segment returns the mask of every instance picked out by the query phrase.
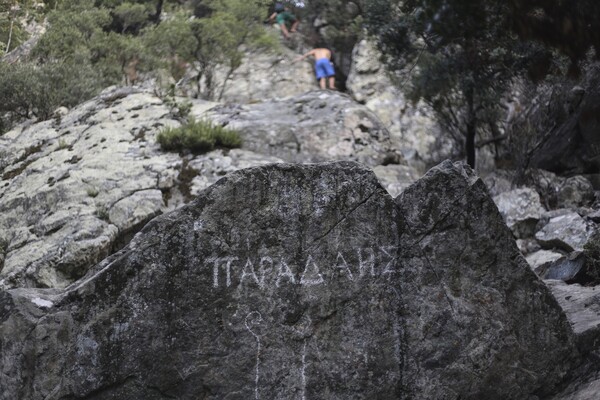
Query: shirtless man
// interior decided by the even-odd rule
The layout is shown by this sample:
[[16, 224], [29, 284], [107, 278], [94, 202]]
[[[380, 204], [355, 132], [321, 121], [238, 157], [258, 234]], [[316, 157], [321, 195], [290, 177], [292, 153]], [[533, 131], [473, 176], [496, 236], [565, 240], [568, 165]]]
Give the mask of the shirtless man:
[[310, 56], [314, 56], [315, 60], [315, 71], [316, 77], [319, 82], [321, 89], [326, 89], [326, 77], [329, 82], [329, 89], [335, 90], [335, 71], [331, 61], [331, 50], [324, 48], [316, 48], [293, 60], [294, 63]]

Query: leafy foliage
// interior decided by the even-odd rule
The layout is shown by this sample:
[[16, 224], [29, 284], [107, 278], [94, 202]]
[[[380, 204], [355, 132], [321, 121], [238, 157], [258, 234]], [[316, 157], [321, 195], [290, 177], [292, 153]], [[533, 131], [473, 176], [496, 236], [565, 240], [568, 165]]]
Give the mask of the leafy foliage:
[[61, 106], [74, 106], [98, 93], [106, 84], [102, 77], [89, 63], [55, 62], [40, 66], [32, 63], [7, 65], [0, 63], [0, 115], [5, 115], [2, 125], [9, 126], [12, 119], [36, 117], [40, 119], [45, 119], [51, 116], [55, 109]]
[[137, 31], [148, 22], [152, 11], [152, 9], [148, 4], [122, 3], [114, 9], [113, 14], [116, 21], [121, 27], [121, 33], [125, 33], [132, 30]]
[[185, 149], [195, 152], [204, 152], [212, 150], [218, 146], [229, 148], [236, 148], [241, 146], [242, 142], [238, 132], [231, 130], [204, 120], [198, 121], [190, 119], [187, 123], [177, 128], [166, 128], [157, 135], [157, 141], [165, 151], [179, 151]]
[[[220, 93], [214, 93], [217, 86], [215, 72], [218, 65], [225, 68], [225, 82], [242, 61], [241, 45], [264, 46], [271, 44], [262, 26], [262, 22], [269, 0], [205, 0], [201, 2], [208, 11], [203, 18], [194, 18], [187, 2], [167, 2], [160, 0], [46, 0], [43, 11], [47, 12], [48, 28], [31, 53], [31, 60], [26, 65], [2, 66], [0, 105], [5, 127], [18, 118], [46, 118], [60, 105], [71, 106], [95, 94], [108, 85], [137, 80], [138, 73], [167, 66], [173, 77], [180, 78], [188, 67], [195, 71], [197, 86], [203, 86], [201, 92], [207, 97], [220, 97]], [[19, 1], [20, 7], [15, 8], [16, 0], [0, 0], [0, 53], [3, 48], [6, 24], [2, 17], [13, 17], [14, 10], [21, 10], [24, 6], [33, 7], [34, 0]], [[16, 25], [11, 30], [13, 45], [20, 40]], [[170, 10], [168, 18], [160, 19], [163, 6]]]
[[0, 56], [16, 48], [28, 38], [27, 32], [23, 29], [22, 22], [24, 18], [31, 14], [35, 14], [36, 9], [33, 1], [29, 0], [23, 0], [19, 1], [13, 0], [0, 0]]
[[86, 8], [77, 6], [69, 10], [59, 10], [50, 13], [48, 19], [49, 27], [46, 33], [40, 40], [34, 50], [33, 55], [34, 57], [43, 61], [56, 60], [66, 60], [76, 58], [82, 58], [91, 59], [92, 55], [91, 49], [92, 43], [98, 40], [110, 23], [110, 16], [108, 10], [104, 9], [90, 8]]
[[579, 62], [586, 59], [590, 48], [594, 48], [596, 57], [600, 56], [600, 3], [595, 0], [582, 0], [575, 2], [556, 0], [509, 0], [512, 14], [512, 29], [523, 38], [536, 39], [559, 51], [570, 58], [572, 64], [569, 73], [579, 73]]
[[409, 0], [401, 2], [392, 0], [377, 0], [369, 4], [367, 11], [367, 22], [369, 30], [375, 35], [389, 65], [396, 71], [411, 65], [412, 79], [410, 93], [413, 100], [422, 99], [432, 107], [444, 127], [458, 140], [464, 141], [467, 160], [471, 166], [475, 167], [475, 135], [482, 137], [500, 137], [498, 122], [505, 113], [501, 105], [501, 101], [515, 78], [525, 73], [531, 59], [544, 50], [534, 44], [522, 42], [511, 30], [511, 11], [506, 2], [491, 0]]
[[225, 82], [240, 65], [242, 60], [241, 45], [267, 45], [271, 42], [265, 38], [266, 34], [262, 26], [262, 22], [267, 5], [265, 0], [244, 1], [240, 0], [207, 0], [201, 3], [210, 11], [207, 17], [190, 19], [189, 13], [180, 13], [145, 32], [146, 45], [165, 59], [172, 60], [176, 58], [189, 63], [195, 71], [195, 80], [197, 85], [198, 93], [202, 93], [205, 98], [220, 98], [226, 86], [223, 82], [221, 92], [218, 96], [214, 91], [217, 85], [215, 81], [215, 73], [218, 65], [226, 68]]

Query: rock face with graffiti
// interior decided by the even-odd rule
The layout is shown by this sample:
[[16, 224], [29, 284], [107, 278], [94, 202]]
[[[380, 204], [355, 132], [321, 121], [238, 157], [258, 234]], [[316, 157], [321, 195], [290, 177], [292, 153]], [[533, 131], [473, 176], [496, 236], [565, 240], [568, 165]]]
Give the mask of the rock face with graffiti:
[[97, 265], [89, 274], [64, 290], [18, 289], [0, 292], [0, 357], [4, 365], [0, 372], [0, 399], [440, 399], [521, 399], [533, 394], [543, 396], [555, 389], [579, 359], [569, 325], [552, 296], [525, 264], [482, 182], [467, 167], [444, 162], [394, 200], [382, 189], [372, 171], [352, 162], [307, 165], [278, 164], [235, 172], [204, 191], [192, 204], [152, 220], [127, 247]]

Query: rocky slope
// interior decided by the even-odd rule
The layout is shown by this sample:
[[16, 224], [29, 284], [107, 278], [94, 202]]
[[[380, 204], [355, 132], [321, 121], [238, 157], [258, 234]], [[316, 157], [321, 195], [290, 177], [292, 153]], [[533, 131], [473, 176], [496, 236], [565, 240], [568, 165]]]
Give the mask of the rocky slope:
[[332, 159], [360, 161], [377, 169], [392, 193], [396, 193], [416, 178], [416, 172], [404, 165], [382, 165], [403, 161], [393, 150], [387, 130], [369, 110], [340, 93], [315, 91], [283, 100], [274, 100], [244, 105], [226, 105], [194, 100], [191, 114], [197, 118], [210, 118], [239, 130], [245, 143], [242, 149], [229, 151], [217, 150], [203, 155], [164, 153], [154, 139], [161, 128], [180, 124], [163, 101], [151, 93], [119, 88], [109, 90], [98, 97], [50, 121], [18, 127], [0, 138], [0, 168], [2, 179], [0, 197], [0, 285], [4, 287], [26, 286], [47, 287], [62, 287], [83, 275], [88, 268], [127, 242], [134, 233], [153, 217], [181, 205], [227, 173], [241, 168], [275, 162], [323, 161]]
[[9, 366], [0, 372], [1, 399], [129, 398], [134, 399], [194, 398], [454, 399], [459, 398], [520, 399], [551, 393], [579, 359], [570, 325], [549, 291], [527, 267], [482, 181], [462, 166], [444, 162], [393, 200], [379, 184], [374, 174], [358, 164], [345, 162], [306, 166], [278, 164], [235, 172], [201, 193], [191, 204], [151, 221], [123, 250], [97, 265], [87, 276], [63, 290], [15, 289], [0, 292], [2, 343], [0, 357]]
[[[485, 177], [485, 186], [466, 168], [445, 163], [411, 186], [427, 167], [457, 150], [439, 133], [426, 107], [409, 105], [375, 61], [378, 56], [367, 42], [358, 43], [349, 69], [348, 94], [315, 90], [309, 63], [289, 64], [294, 52], [250, 54], [225, 88], [222, 103], [189, 99], [192, 117], [207, 118], [242, 132], [243, 148], [198, 154], [162, 152], [154, 139], [161, 128], [181, 124], [171, 108], [152, 88], [114, 88], [71, 110], [60, 110], [52, 121], [22, 124], [0, 138], [0, 305], [0, 385], [4, 398], [230, 398], [291, 398], [348, 398], [351, 392], [357, 398], [546, 398], [593, 399], [599, 373], [593, 361], [599, 337], [594, 283], [579, 251], [595, 237], [600, 219], [596, 188], [584, 175], [564, 178], [539, 170], [533, 186], [515, 188], [501, 171]], [[330, 160], [354, 161], [373, 169], [378, 179], [356, 163], [304, 166], [283, 164], [236, 172], [241, 169], [276, 163], [322, 162]], [[531, 273], [521, 254], [541, 278], [562, 280], [545, 281], [550, 291]]]

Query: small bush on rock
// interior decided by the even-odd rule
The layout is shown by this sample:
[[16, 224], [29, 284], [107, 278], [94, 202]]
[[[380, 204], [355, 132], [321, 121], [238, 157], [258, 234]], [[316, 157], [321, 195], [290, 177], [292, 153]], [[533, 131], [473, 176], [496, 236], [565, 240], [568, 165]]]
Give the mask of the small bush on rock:
[[179, 151], [185, 149], [195, 152], [204, 152], [212, 150], [216, 147], [235, 148], [240, 147], [242, 143], [241, 139], [237, 131], [227, 129], [219, 125], [216, 125], [209, 121], [202, 120], [198, 121], [191, 119], [185, 124], [177, 128], [168, 127], [161, 131], [157, 137], [157, 141], [163, 150], [170, 151]]

